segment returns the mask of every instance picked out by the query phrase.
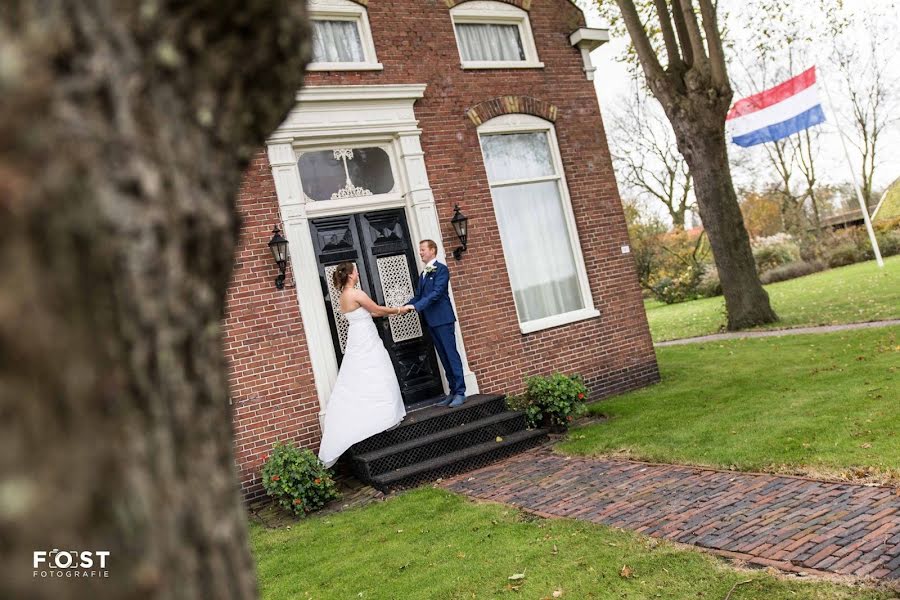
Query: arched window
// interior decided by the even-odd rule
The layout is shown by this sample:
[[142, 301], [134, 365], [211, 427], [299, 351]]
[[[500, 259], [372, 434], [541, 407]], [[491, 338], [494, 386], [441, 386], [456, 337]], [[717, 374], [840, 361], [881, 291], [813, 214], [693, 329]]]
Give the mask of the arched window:
[[474, 0], [457, 6], [450, 10], [463, 69], [514, 68], [543, 68], [543, 63], [539, 62], [527, 12], [517, 7], [505, 3], [488, 0]]
[[358, 4], [349, 0], [316, 0], [309, 3], [309, 11], [313, 32], [313, 54], [312, 61], [307, 68], [313, 70], [380, 70], [384, 67], [377, 60], [366, 9]]
[[494, 118], [478, 127], [478, 131], [503, 249], [521, 330], [526, 333], [596, 316], [599, 312], [594, 309], [568, 191], [564, 176], [553, 124], [537, 117], [520, 114], [510, 114]]

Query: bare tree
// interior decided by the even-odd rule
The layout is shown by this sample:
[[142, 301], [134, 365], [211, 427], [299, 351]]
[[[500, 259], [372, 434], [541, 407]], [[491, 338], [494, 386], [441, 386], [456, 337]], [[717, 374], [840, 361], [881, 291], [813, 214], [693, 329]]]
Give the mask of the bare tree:
[[[309, 45], [304, 2], [269, 0], [169, 2], [57, 1], [7, 0], [0, 14], [0, 383], [0, 598], [252, 598], [256, 584], [234, 462], [221, 322], [239, 224], [234, 204], [242, 170], [250, 156], [285, 116], [300, 85]], [[108, 551], [108, 578], [43, 578], [33, 575], [33, 551]]]
[[[760, 283], [732, 181], [725, 136], [725, 119], [733, 94], [728, 77], [724, 50], [715, 4], [708, 0], [615, 0], [621, 22], [627, 30], [650, 90], [661, 104], [673, 128], [678, 149], [689, 165], [700, 214], [712, 248], [725, 299], [728, 329], [733, 330], [778, 320]], [[613, 0], [598, 0], [600, 8], [608, 13]]]
[[[849, 137], [860, 158], [860, 183], [864, 199], [870, 209], [878, 199], [872, 191], [876, 168], [879, 163], [879, 152], [885, 130], [900, 119], [897, 115], [898, 102], [896, 98], [900, 88], [898, 81], [890, 76], [889, 61], [896, 59], [882, 43], [882, 39], [891, 39], [894, 31], [882, 31], [877, 14], [871, 14], [864, 21], [864, 27], [871, 32], [868, 43], [862, 45], [846, 40], [839, 40], [834, 44], [833, 59], [841, 75], [843, 92], [849, 103], [848, 119], [852, 127]], [[878, 36], [880, 30], [885, 37]]]
[[685, 214], [694, 207], [691, 180], [686, 161], [677, 150], [671, 126], [658, 109], [658, 105], [651, 104], [639, 83], [635, 80], [633, 92], [613, 107], [612, 124], [609, 128], [613, 162], [620, 180], [634, 195], [648, 197], [663, 204], [671, 219], [673, 226], [683, 228], [685, 224]]

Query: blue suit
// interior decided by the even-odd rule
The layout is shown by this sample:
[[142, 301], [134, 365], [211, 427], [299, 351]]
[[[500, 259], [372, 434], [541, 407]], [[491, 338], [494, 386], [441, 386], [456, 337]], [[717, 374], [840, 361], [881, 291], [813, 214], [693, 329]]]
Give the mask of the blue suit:
[[434, 262], [435, 271], [423, 272], [418, 281], [417, 294], [406, 304], [411, 304], [424, 320], [429, 330], [447, 377], [451, 395], [465, 395], [465, 384], [461, 359], [456, 347], [455, 332], [456, 317], [451, 304], [448, 291], [450, 275], [448, 267], [440, 262]]

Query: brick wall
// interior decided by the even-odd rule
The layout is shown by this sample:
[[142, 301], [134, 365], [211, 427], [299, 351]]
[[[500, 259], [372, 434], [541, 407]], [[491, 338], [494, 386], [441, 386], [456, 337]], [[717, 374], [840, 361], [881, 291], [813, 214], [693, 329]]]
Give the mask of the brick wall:
[[[659, 376], [631, 255], [622, 255], [620, 247], [629, 242], [593, 84], [585, 78], [580, 52], [569, 45], [568, 34], [584, 24], [580, 12], [567, 0], [532, 0], [529, 14], [542, 69], [462, 71], [446, 0], [370, 0], [368, 12], [379, 61], [385, 66], [381, 72], [309, 72], [305, 85], [427, 83], [426, 95], [415, 105], [428, 174], [442, 222], [443, 245], [449, 250], [458, 245], [449, 221], [457, 202], [469, 219], [469, 247], [460, 262], [450, 261], [455, 300], [470, 365], [483, 392], [517, 392], [525, 375], [559, 371], [584, 374], [594, 399], [657, 381]], [[533, 98], [529, 106], [554, 107], [555, 127], [595, 306], [601, 317], [526, 335], [520, 334], [476, 130], [472, 114], [483, 115], [489, 106], [516, 106], [503, 97]], [[274, 187], [265, 157], [261, 153], [247, 172], [239, 206], [246, 218], [236, 275], [229, 294], [227, 353], [231, 359], [238, 455], [244, 488], [250, 497], [260, 490], [251, 480], [255, 468], [276, 437], [294, 439], [314, 449], [319, 437], [315, 391], [290, 272], [287, 289], [277, 293], [272, 282], [277, 272], [266, 245], [278, 216]]]

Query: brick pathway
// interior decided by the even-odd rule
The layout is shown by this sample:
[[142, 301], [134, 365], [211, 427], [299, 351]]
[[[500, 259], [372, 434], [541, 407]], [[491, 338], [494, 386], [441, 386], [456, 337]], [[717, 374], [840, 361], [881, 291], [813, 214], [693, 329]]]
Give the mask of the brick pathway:
[[490, 466], [443, 482], [445, 487], [472, 497], [511, 504], [542, 516], [575, 518], [636, 531], [651, 536], [703, 547], [715, 553], [789, 571], [826, 572], [860, 577], [865, 576], [900, 581], [900, 489], [812, 481], [800, 478], [706, 470], [693, 467], [650, 464], [619, 460], [568, 458], [544, 448], [529, 451]]

